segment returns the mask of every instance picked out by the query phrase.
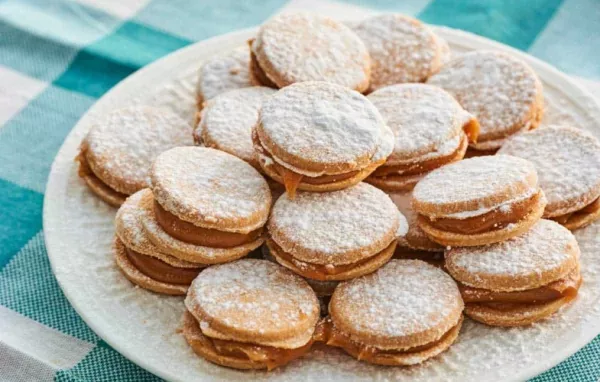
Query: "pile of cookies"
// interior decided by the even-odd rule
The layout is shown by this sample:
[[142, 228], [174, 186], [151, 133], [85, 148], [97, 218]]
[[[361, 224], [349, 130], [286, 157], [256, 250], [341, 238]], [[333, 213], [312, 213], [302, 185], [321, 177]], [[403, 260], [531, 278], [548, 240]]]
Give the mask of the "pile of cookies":
[[197, 90], [198, 111], [193, 127], [167, 110], [139, 106], [120, 109], [94, 125], [80, 147], [79, 174], [94, 194], [117, 207], [114, 254], [118, 267], [131, 282], [156, 293], [186, 296], [182, 334], [197, 354], [216, 364], [241, 369], [270, 369], [287, 364], [318, 346], [339, 347], [358, 360], [383, 365], [416, 365], [446, 350], [458, 338], [464, 315], [487, 326], [524, 326], [549, 316], [576, 298], [581, 282], [578, 244], [572, 232], [600, 219], [600, 144], [594, 136], [570, 126], [540, 126], [544, 110], [541, 81], [527, 64], [505, 53], [479, 50], [452, 58], [448, 44], [427, 26], [414, 19], [395, 14], [377, 16], [350, 27], [320, 15], [301, 13], [276, 16], [261, 27], [249, 45], [210, 59], [200, 69]]

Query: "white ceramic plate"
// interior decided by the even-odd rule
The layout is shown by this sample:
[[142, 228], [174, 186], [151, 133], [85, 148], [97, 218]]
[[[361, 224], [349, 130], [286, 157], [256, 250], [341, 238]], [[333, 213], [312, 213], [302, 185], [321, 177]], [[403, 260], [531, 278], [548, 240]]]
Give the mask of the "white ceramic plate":
[[[592, 340], [600, 331], [600, 261], [596, 258], [600, 248], [599, 222], [576, 233], [582, 250], [582, 271], [585, 282], [577, 302], [551, 319], [527, 328], [504, 329], [487, 327], [467, 320], [456, 344], [438, 358], [413, 368], [379, 367], [357, 362], [336, 349], [316, 350], [304, 358], [272, 373], [235, 371], [213, 365], [195, 356], [177, 331], [184, 308], [182, 298], [161, 296], [135, 287], [120, 274], [113, 262], [110, 249], [115, 211], [93, 196], [78, 178], [74, 161], [80, 141], [94, 119], [117, 107], [134, 102], [142, 102], [169, 107], [191, 121], [194, 110], [194, 91], [195, 73], [201, 62], [212, 55], [241, 45], [257, 31], [252, 29], [213, 38], [178, 51], [139, 71], [122, 82], [99, 100], [79, 122], [67, 138], [53, 164], [44, 200], [44, 228], [49, 258], [59, 283], [70, 302], [85, 321], [99, 336], [130, 360], [153, 373], [169, 380], [248, 380], [252, 379], [297, 380], [327, 379], [340, 380], [395, 380], [407, 378], [414, 380], [520, 380], [532, 377], [557, 364]], [[544, 123], [567, 123], [589, 130], [600, 137], [600, 107], [592, 97], [572, 82], [569, 78], [543, 62], [503, 45], [464, 32], [437, 27], [438, 32], [449, 41], [454, 53], [477, 49], [492, 49], [508, 51], [530, 63], [543, 80], [547, 105]]]

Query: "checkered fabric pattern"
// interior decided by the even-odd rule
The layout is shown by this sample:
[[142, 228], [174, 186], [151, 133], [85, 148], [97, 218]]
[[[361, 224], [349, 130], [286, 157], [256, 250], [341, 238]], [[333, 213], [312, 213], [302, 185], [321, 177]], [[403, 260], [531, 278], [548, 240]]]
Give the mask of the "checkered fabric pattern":
[[[317, 0], [208, 1], [188, 0], [0, 0], [0, 381], [151, 381], [159, 379], [131, 363], [105, 343], [84, 323], [64, 297], [50, 269], [43, 238], [42, 207], [45, 186], [52, 161], [67, 134], [94, 102], [122, 79], [160, 57], [198, 40], [258, 24], [283, 8], [319, 10], [335, 5]], [[567, 73], [600, 81], [600, 46], [599, 42], [600, 4], [599, 0], [463, 0], [372, 0], [363, 2], [352, 0], [346, 5], [357, 12], [357, 5], [401, 12], [415, 16], [426, 22], [464, 29], [518, 48], [549, 62]], [[538, 377], [534, 381], [597, 381], [600, 377], [600, 336], [567, 360]]]

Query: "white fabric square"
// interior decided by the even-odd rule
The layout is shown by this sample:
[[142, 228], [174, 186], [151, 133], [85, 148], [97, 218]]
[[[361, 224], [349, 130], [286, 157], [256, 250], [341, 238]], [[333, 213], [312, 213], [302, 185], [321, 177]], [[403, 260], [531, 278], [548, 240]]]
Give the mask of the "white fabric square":
[[3, 66], [0, 66], [0, 127], [4, 125], [7, 121], [15, 115], [44, 89], [48, 86], [48, 83], [39, 80], [25, 75]]

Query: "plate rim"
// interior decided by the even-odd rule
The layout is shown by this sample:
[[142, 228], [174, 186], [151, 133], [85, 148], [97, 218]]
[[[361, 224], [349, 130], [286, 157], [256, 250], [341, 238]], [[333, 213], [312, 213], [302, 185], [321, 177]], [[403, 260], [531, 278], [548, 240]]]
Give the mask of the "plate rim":
[[[167, 68], [184, 56], [191, 55], [203, 45], [219, 45], [220, 41], [244, 40], [257, 31], [258, 25], [212, 37], [194, 43], [170, 53], [133, 73], [121, 81], [90, 106], [88, 110], [84, 113], [65, 138], [53, 161], [45, 188], [43, 206], [43, 228], [46, 250], [52, 271], [58, 284], [71, 306], [94, 333], [127, 359], [149, 372], [167, 380], [180, 380], [177, 376], [156, 367], [151, 363], [145, 362], [144, 358], [123, 348], [116, 339], [112, 338], [109, 331], [102, 327], [103, 321], [96, 322], [93, 317], [87, 314], [83, 306], [78, 305], [69, 288], [57, 275], [56, 266], [57, 253], [53, 250], [55, 239], [53, 230], [48, 228], [53, 208], [49, 191], [58, 180], [56, 175], [58, 163], [62, 153], [67, 150], [68, 143], [76, 136], [97, 108], [125, 88], [163, 67]], [[600, 122], [600, 101], [591, 95], [586, 89], [550, 64], [517, 49], [487, 38], [465, 31], [447, 27], [433, 25], [432, 27], [446, 39], [457, 45], [473, 49], [474, 45], [461, 43], [463, 37], [477, 44], [479, 48], [507, 51], [516, 55], [535, 67], [537, 72], [539, 67], [547, 74], [545, 80], [553, 81], [556, 85], [565, 84], [580, 94], [565, 93], [573, 102], [579, 105], [585, 100], [587, 110], [594, 119]], [[552, 368], [584, 347], [600, 334], [600, 322], [584, 324], [585, 329], [577, 333], [577, 337], [559, 352], [516, 375], [514, 380], [530, 379]], [[593, 105], [592, 111], [587, 105]]]

